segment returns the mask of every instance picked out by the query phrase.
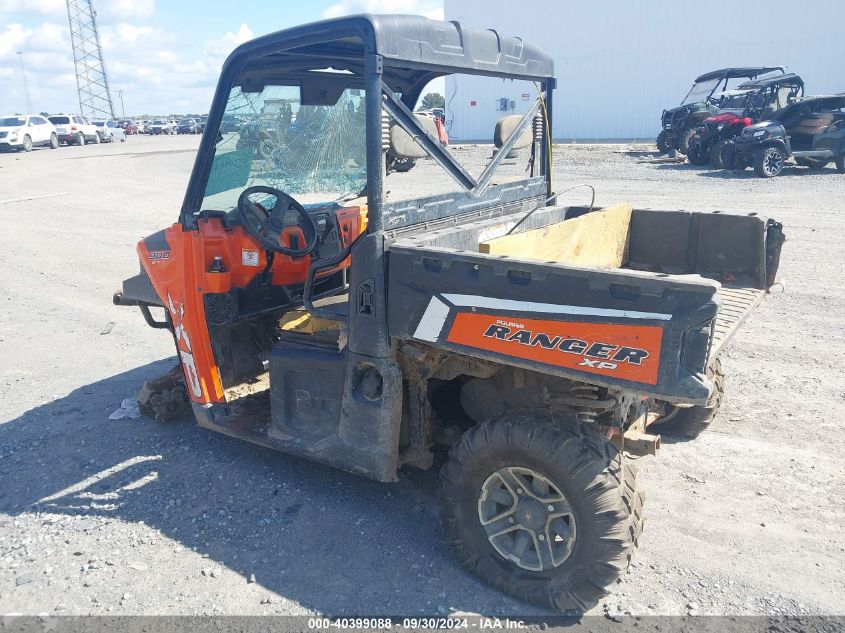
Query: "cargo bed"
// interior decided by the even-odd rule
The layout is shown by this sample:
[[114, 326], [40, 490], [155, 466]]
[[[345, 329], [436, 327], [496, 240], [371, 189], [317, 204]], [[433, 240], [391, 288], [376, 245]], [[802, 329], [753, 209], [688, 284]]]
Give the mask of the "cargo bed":
[[745, 318], [757, 306], [774, 278], [782, 237], [779, 225], [754, 215], [641, 210], [621, 205], [598, 211], [575, 207], [544, 207], [525, 218], [523, 213], [469, 220], [414, 235], [394, 235], [388, 245], [390, 302], [388, 317], [391, 336], [449, 348], [468, 355], [608, 386], [617, 386], [675, 402], [698, 404], [706, 402], [712, 388], [705, 375], [708, 363], [717, 356]]

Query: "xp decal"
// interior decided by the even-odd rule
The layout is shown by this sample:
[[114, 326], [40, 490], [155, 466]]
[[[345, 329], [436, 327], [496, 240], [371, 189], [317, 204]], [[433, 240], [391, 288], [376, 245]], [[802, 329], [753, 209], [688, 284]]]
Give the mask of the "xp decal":
[[656, 384], [659, 366], [659, 357], [663, 329], [657, 326], [557, 321], [534, 319], [513, 320], [494, 315], [460, 312], [456, 316], [447, 338], [449, 342], [494, 352], [517, 358], [649, 384]]

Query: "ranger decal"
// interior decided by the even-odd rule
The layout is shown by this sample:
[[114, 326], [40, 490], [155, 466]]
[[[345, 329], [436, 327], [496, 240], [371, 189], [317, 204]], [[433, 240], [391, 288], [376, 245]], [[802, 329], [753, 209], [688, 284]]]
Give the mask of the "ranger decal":
[[631, 325], [527, 319], [514, 320], [492, 315], [461, 312], [456, 315], [448, 336], [449, 342], [537, 362], [649, 384], [656, 384], [659, 366], [659, 358], [663, 329], [658, 326]]

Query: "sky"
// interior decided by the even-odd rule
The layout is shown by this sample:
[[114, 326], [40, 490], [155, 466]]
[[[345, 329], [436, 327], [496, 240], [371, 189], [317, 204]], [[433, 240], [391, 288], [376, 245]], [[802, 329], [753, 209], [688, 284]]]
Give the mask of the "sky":
[[[191, 0], [94, 0], [105, 63], [117, 116], [121, 116], [121, 104], [117, 91], [122, 90], [126, 115], [186, 113], [207, 113], [221, 66], [227, 55], [239, 44], [264, 34], [307, 22], [361, 12], [382, 13], [412, 13], [443, 20], [443, 0], [308, 0], [304, 1], [232, 0], [227, 2]], [[77, 112], [79, 108], [66, 5], [65, 0], [0, 0], [0, 115], [26, 111], [26, 99], [20, 62], [22, 58], [32, 107], [35, 112]]]

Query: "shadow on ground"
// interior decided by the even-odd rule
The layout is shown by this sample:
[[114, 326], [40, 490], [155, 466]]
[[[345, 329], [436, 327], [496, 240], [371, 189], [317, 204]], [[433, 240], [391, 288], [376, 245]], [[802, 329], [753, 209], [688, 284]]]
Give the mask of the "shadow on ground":
[[[435, 613], [438, 607], [486, 613], [531, 614], [545, 613], [488, 588], [458, 567], [445, 544], [437, 512], [436, 494], [439, 483], [436, 472], [404, 472], [398, 484], [381, 484], [200, 429], [187, 419], [162, 425], [145, 418], [112, 421], [107, 418], [121, 399], [136, 392], [143, 381], [167, 371], [175, 362], [169, 358], [81, 388], [64, 397], [31, 410], [0, 427], [0, 512], [16, 515], [33, 512], [106, 517], [128, 522], [142, 521], [177, 542], [248, 578], [251, 573], [267, 589], [320, 613], [369, 614]], [[107, 540], [110, 536], [98, 521], [90, 521]]]

